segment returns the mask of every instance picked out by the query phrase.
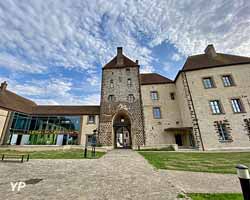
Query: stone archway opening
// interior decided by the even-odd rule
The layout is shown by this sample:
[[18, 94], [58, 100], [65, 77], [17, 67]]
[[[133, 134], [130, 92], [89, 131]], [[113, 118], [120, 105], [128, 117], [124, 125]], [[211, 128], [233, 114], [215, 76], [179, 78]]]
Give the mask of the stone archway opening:
[[114, 148], [122, 148], [127, 149], [132, 148], [131, 128], [131, 121], [128, 115], [127, 114], [122, 112], [123, 113], [118, 113], [114, 118], [113, 122], [114, 140]]

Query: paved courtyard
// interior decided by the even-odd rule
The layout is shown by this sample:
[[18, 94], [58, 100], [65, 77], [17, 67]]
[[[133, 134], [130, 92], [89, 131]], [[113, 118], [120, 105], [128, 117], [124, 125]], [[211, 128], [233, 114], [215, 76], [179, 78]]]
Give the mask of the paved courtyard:
[[[138, 153], [131, 150], [112, 150], [100, 159], [92, 160], [30, 160], [29, 162], [21, 164], [21, 163], [0, 162], [0, 199], [30, 199], [34, 200], [39, 199], [75, 199], [92, 200], [96, 199], [107, 200], [127, 199], [160, 200], [176, 199], [177, 195], [183, 190], [189, 192], [195, 192], [194, 189], [201, 192], [218, 190], [218, 185], [223, 185], [219, 187], [220, 191], [229, 192], [233, 187], [235, 191], [239, 191], [239, 185], [235, 175], [222, 175], [212, 174], [212, 178], [205, 173], [180, 172], [163, 170], [156, 170], [141, 156]], [[26, 187], [18, 192], [16, 191], [12, 192], [10, 182], [17, 182], [19, 181], [26, 181]]]

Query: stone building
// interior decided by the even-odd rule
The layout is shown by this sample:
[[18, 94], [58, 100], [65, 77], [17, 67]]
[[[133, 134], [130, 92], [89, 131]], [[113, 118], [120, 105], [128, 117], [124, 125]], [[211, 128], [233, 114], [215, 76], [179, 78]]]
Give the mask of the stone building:
[[1, 84], [0, 95], [0, 145], [75, 145], [79, 144], [83, 145], [91, 141], [92, 133], [96, 130], [98, 144], [110, 148], [147, 148], [163, 147], [174, 144], [181, 148], [192, 148], [200, 150], [237, 149], [245, 149], [250, 148], [250, 58], [240, 56], [217, 53], [212, 45], [208, 45], [204, 54], [196, 55], [188, 57], [183, 67], [178, 73], [174, 81], [155, 73], [140, 74], [140, 67], [137, 61], [133, 61], [124, 55], [121, 48], [117, 48], [117, 55], [103, 67], [102, 74], [101, 101], [100, 106], [41, 106], [8, 90], [6, 81]]

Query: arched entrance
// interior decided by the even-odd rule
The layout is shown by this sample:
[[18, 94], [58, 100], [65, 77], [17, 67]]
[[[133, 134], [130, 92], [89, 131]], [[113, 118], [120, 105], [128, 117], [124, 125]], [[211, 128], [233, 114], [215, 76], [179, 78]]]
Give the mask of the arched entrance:
[[113, 122], [114, 138], [114, 148], [130, 148], [132, 147], [131, 132], [131, 123], [129, 117], [126, 113], [118, 113], [114, 118]]

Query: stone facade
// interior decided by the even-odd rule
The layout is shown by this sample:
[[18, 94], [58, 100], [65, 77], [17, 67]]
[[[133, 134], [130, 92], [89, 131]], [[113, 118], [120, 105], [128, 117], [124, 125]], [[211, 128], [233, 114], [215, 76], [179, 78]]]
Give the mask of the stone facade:
[[[119, 49], [116, 61], [115, 66], [111, 68], [103, 68], [102, 81], [101, 95], [100, 116], [99, 131], [98, 140], [101, 145], [108, 146], [114, 146], [115, 136], [113, 125], [114, 120], [116, 116], [120, 114], [124, 115], [129, 118], [131, 125], [130, 131], [132, 143], [132, 147], [134, 148], [145, 144], [144, 130], [143, 119], [141, 94], [139, 74], [139, 67], [135, 62], [135, 65], [131, 66], [125, 64], [125, 60], [120, 61], [119, 57], [124, 55], [119, 55]], [[112, 99], [110, 99], [112, 95]]]
[[[244, 120], [250, 118], [250, 70], [250, 64], [245, 64], [243, 65], [237, 65], [192, 71], [186, 73], [194, 105], [197, 115], [199, 126], [200, 128], [205, 150], [243, 148], [250, 148], [249, 131], [246, 129]], [[216, 121], [225, 121], [228, 127], [227, 128], [230, 133], [232, 140], [226, 142], [220, 141], [214, 125]], [[223, 111], [223, 114], [212, 114], [209, 104], [209, 100], [220, 100]], [[231, 98], [238, 98], [241, 100], [244, 111], [239, 113], [234, 113], [232, 109], [231, 102]], [[215, 88], [205, 89], [202, 82], [202, 77], [213, 77]], [[228, 75], [230, 74], [234, 81], [235, 85], [230, 87], [224, 87], [222, 79], [222, 75]]]

